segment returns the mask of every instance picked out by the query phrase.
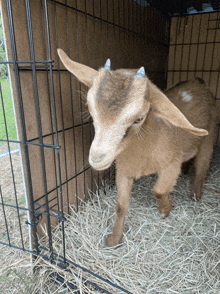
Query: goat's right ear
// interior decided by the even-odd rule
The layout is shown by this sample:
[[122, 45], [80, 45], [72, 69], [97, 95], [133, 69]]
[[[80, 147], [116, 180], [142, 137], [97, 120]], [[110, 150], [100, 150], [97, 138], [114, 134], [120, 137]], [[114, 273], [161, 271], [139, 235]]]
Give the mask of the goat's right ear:
[[154, 85], [152, 85], [150, 94], [151, 96], [151, 103], [157, 116], [169, 122], [175, 126], [179, 127], [184, 129], [190, 133], [199, 136], [203, 136], [208, 135], [208, 131], [204, 129], [197, 128], [192, 125], [178, 108], [167, 98], [165, 94], [164, 94]]
[[89, 87], [91, 87], [93, 82], [94, 77], [97, 75], [98, 71], [95, 70], [89, 67], [79, 63], [72, 61], [62, 49], [57, 49], [58, 54], [62, 62], [68, 71], [69, 71], [79, 79], [79, 81], [83, 83]]

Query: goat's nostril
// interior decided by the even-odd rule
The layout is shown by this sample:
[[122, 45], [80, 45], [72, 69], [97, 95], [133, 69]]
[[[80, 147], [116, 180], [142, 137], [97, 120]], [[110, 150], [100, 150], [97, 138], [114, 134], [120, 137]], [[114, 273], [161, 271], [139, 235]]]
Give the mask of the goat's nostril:
[[92, 161], [95, 162], [99, 162], [103, 160], [106, 155], [105, 154], [97, 155], [92, 154], [91, 157]]

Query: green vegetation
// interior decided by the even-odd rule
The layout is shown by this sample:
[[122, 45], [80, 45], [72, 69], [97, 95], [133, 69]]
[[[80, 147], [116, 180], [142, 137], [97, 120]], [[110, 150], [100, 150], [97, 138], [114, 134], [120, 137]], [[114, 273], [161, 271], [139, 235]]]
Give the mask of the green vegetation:
[[[0, 16], [0, 62], [2, 61], [6, 61], [6, 51], [4, 41], [3, 29], [2, 18], [1, 13]], [[3, 78], [5, 78], [3, 79], [8, 78], [8, 74], [7, 65], [5, 64], [0, 64], [0, 75], [1, 79]]]
[[19, 206], [21, 204], [25, 204], [26, 202], [25, 196], [21, 196], [20, 200], [19, 201]]
[[6, 235], [1, 238], [2, 241], [7, 240], [8, 237]]
[[[6, 132], [5, 123], [7, 126], [7, 128], [9, 139], [14, 140], [16, 140], [17, 137], [16, 132], [15, 121], [14, 117], [12, 99], [10, 89], [10, 85], [8, 75], [8, 69], [6, 64], [0, 64], [0, 79], [1, 89], [3, 100], [6, 122], [4, 120], [3, 110], [1, 98], [1, 94], [0, 97], [0, 139], [7, 139]], [[4, 42], [3, 29], [1, 15], [0, 16], [0, 62], [2, 61], [6, 61], [6, 52]], [[3, 143], [1, 142], [0, 142], [1, 145]]]
[[2, 282], [11, 286], [10, 288], [18, 289], [19, 293], [25, 293], [23, 294], [29, 293], [31, 287], [34, 281], [29, 277], [26, 277], [24, 278], [20, 275], [19, 270], [8, 269], [7, 272], [3, 273], [0, 277], [0, 282]]
[[[16, 133], [15, 120], [14, 116], [13, 109], [12, 99], [10, 91], [10, 84], [8, 79], [0, 80], [2, 93], [4, 106], [4, 110], [6, 119], [7, 128], [9, 139], [16, 140], [17, 136]], [[0, 139], [6, 139], [6, 131], [4, 119], [2, 104], [2, 100], [0, 103]]]

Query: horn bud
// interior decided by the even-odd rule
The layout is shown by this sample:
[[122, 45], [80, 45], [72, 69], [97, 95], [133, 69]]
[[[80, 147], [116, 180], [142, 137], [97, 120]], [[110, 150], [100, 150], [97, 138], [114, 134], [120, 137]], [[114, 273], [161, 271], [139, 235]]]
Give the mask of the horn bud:
[[107, 69], [110, 73], [111, 69], [111, 64], [110, 59], [108, 59], [105, 64], [104, 67], [104, 69]]
[[134, 76], [136, 78], [144, 78], [145, 76], [145, 71], [144, 67], [141, 67], [136, 73]]

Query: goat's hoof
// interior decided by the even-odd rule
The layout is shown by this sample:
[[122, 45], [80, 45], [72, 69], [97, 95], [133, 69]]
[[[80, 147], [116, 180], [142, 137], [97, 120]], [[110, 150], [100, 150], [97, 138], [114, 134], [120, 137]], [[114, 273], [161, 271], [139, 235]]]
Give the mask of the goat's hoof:
[[200, 200], [201, 199], [201, 195], [196, 194], [198, 193], [192, 192], [190, 196], [190, 200], [191, 199], [196, 202]]
[[159, 200], [158, 201], [159, 207], [159, 211], [163, 219], [167, 217], [169, 214], [172, 208], [172, 204], [170, 200], [168, 199], [161, 199]]
[[106, 242], [106, 246], [109, 247], [113, 247], [117, 246], [122, 238], [117, 238], [119, 237], [112, 235], [114, 234], [111, 234], [107, 237]]
[[191, 196], [190, 198], [195, 201], [199, 201], [201, 199], [203, 186], [204, 181], [202, 180], [197, 180], [195, 179], [193, 183], [192, 192], [191, 191]]
[[169, 214], [162, 213], [160, 213], [162, 219], [164, 219], [170, 214], [168, 213]]

